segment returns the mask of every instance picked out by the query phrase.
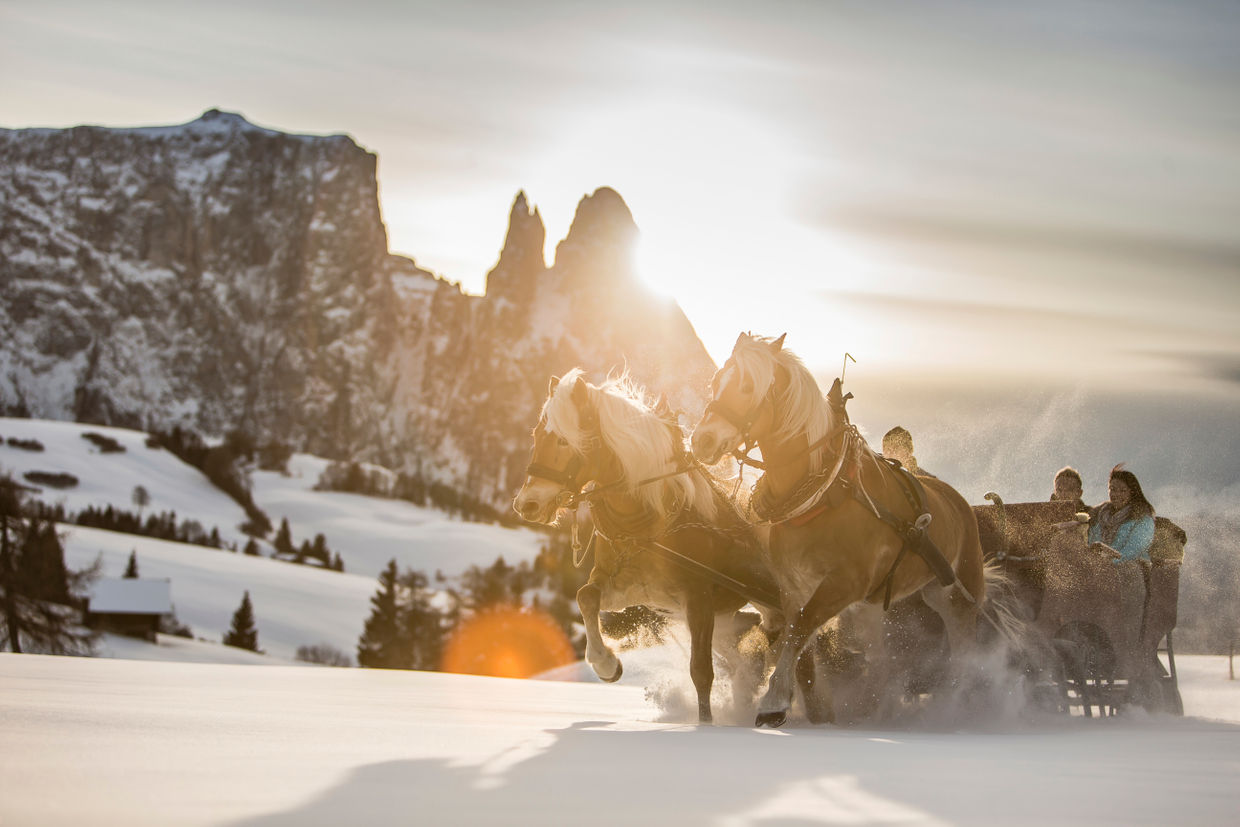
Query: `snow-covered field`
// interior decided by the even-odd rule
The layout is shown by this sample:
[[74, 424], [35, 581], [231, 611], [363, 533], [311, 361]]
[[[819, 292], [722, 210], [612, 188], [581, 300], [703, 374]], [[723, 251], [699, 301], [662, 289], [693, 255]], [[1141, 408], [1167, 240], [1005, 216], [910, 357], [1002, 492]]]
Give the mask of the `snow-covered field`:
[[1192, 718], [1070, 719], [1037, 728], [1017, 722], [959, 729], [849, 729], [795, 725], [776, 731], [698, 725], [654, 702], [637, 686], [497, 679], [432, 673], [148, 662], [0, 654], [0, 823], [8, 825], [123, 825], [562, 824], [569, 825], [968, 824], [1235, 824], [1240, 805], [1240, 682], [1226, 681], [1226, 658], [1181, 658], [1186, 706]]
[[[1045, 824], [1233, 824], [1240, 809], [1240, 682], [1228, 681], [1225, 657], [1181, 657], [1177, 660], [1187, 718], [1010, 720], [905, 728], [811, 727], [795, 715], [781, 731], [753, 730], [746, 712], [729, 708], [725, 679], [716, 684], [716, 720], [733, 726], [697, 726], [684, 646], [675, 634], [665, 646], [623, 653], [625, 673], [618, 685], [602, 685], [582, 663], [556, 670], [555, 680], [519, 681], [430, 673], [325, 668], [289, 664], [297, 645], [325, 643], [352, 654], [376, 586], [372, 574], [394, 555], [403, 566], [454, 573], [502, 553], [510, 562], [534, 556], [538, 535], [458, 522], [407, 504], [311, 490], [323, 461], [298, 456], [287, 475], [255, 474], [255, 498], [274, 520], [289, 516], [297, 540], [321, 531], [346, 560], [347, 574], [117, 533], [64, 525], [67, 562], [77, 568], [101, 556], [106, 576], [119, 576], [131, 550], [136, 550], [142, 577], [169, 577], [177, 613], [203, 641], [160, 636], [158, 644], [105, 635], [97, 659], [0, 654], [0, 825], [378, 824]], [[0, 469], [69, 471], [82, 482], [62, 497], [69, 508], [109, 503], [126, 508], [133, 485], [147, 486], [153, 507], [219, 527], [227, 540], [244, 517], [238, 507], [168, 453], [145, 448], [142, 434], [98, 428], [128, 446], [126, 453], [97, 456], [77, 425], [0, 419], [0, 434], [44, 441], [44, 454], [0, 449]], [[244, 590], [251, 593], [263, 656], [218, 645]]]

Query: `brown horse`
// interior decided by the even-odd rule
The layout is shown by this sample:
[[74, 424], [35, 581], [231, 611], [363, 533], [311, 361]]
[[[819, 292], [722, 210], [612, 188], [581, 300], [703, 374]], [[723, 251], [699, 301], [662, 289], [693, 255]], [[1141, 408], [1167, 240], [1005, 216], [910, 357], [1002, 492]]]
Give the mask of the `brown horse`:
[[[776, 340], [741, 334], [730, 357], [711, 381], [712, 399], [692, 435], [694, 456], [708, 464], [753, 445], [760, 448], [765, 472], [755, 488], [751, 509], [770, 529], [769, 560], [792, 625], [782, 642], [775, 668], [759, 706], [757, 725], [781, 726], [791, 702], [796, 658], [816, 630], [851, 606], [866, 624], [881, 623], [882, 608], [916, 591], [944, 621], [954, 661], [973, 647], [977, 614], [985, 593], [982, 551], [972, 510], [960, 494], [939, 479], [916, 478], [872, 452], [847, 418], [838, 382], [827, 400], [799, 358], [783, 348], [783, 336]], [[871, 632], [864, 637], [881, 645], [882, 635]]]
[[[644, 402], [639, 392], [620, 379], [592, 386], [576, 368], [560, 380], [553, 378], [536, 428], [527, 479], [514, 500], [514, 508], [525, 520], [549, 524], [557, 521], [578, 501], [588, 502], [595, 527], [593, 566], [588, 581], [576, 594], [587, 637], [586, 658], [596, 673], [609, 683], [621, 677], [622, 664], [602, 638], [598, 613], [640, 605], [684, 616], [690, 633], [690, 673], [697, 693], [700, 722], [712, 721], [710, 697], [714, 679], [712, 648], [718, 627], [721, 656], [738, 661], [737, 641], [746, 628], [736, 613], [749, 602], [769, 604], [763, 612], [776, 624], [778, 590], [765, 568], [756, 533], [703, 469], [685, 451], [684, 436], [670, 411], [658, 411]], [[738, 666], [733, 678], [734, 692], [752, 691], [760, 679], [759, 665]], [[739, 671], [751, 671], [747, 684]]]

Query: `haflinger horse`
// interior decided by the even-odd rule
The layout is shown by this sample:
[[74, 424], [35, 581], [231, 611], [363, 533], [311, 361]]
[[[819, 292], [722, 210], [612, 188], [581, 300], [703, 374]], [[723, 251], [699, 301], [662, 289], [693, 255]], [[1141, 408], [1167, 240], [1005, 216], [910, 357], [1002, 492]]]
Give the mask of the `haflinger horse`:
[[796, 659], [815, 631], [850, 607], [872, 629], [862, 637], [881, 647], [882, 634], [873, 631], [890, 603], [917, 592], [944, 621], [954, 666], [974, 646], [976, 620], [985, 592], [983, 555], [974, 514], [964, 498], [942, 480], [914, 476], [873, 452], [848, 419], [839, 380], [826, 398], [804, 364], [778, 340], [741, 333], [730, 357], [710, 381], [712, 398], [691, 437], [694, 456], [710, 465], [735, 452], [744, 461], [755, 444], [763, 457], [749, 462], [766, 470], [754, 489], [750, 507], [761, 521], [770, 526], [769, 559], [790, 622], [758, 710], [757, 726], [781, 726], [791, 703]]
[[551, 524], [562, 518], [579, 502], [588, 502], [595, 529], [593, 566], [587, 582], [576, 594], [587, 637], [586, 659], [602, 680], [615, 682], [622, 673], [622, 664], [602, 638], [599, 611], [619, 611], [635, 604], [684, 616], [690, 633], [690, 672], [697, 694], [700, 722], [712, 721], [710, 697], [714, 679], [712, 645], [718, 637], [720, 655], [734, 663], [733, 691], [752, 693], [759, 681], [761, 664], [752, 665], [746, 688], [736, 644], [747, 629], [737, 611], [751, 601], [760, 607], [764, 627], [783, 625], [778, 618], [778, 593], [765, 565], [754, 530], [701, 466], [687, 454], [684, 435], [670, 410], [652, 408], [625, 379], [615, 379], [596, 387], [585, 380], [580, 369], [573, 369], [560, 380], [553, 378], [533, 436], [534, 444], [526, 480], [514, 501], [514, 509], [527, 521]]

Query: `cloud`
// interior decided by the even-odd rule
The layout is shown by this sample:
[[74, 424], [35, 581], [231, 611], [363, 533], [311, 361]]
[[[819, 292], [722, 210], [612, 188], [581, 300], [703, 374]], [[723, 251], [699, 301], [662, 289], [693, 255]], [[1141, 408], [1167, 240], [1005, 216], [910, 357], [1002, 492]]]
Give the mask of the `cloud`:
[[1146, 355], [1169, 361], [1184, 368], [1190, 374], [1200, 376], [1231, 385], [1240, 386], [1240, 353], [1201, 352], [1187, 351], [1178, 352], [1174, 351], [1149, 351], [1141, 355]]
[[830, 228], [872, 237], [956, 246], [961, 245], [997, 248], [1014, 252], [1070, 255], [1090, 259], [1121, 259], [1160, 269], [1167, 281], [1180, 277], [1185, 267], [1202, 272], [1199, 278], [1212, 286], [1223, 296], [1240, 301], [1240, 280], [1234, 277], [1240, 267], [1240, 242], [1234, 234], [1213, 238], [1142, 232], [1076, 223], [1056, 225], [997, 220], [947, 212], [913, 212], [862, 204], [835, 206], [820, 204], [812, 219]]

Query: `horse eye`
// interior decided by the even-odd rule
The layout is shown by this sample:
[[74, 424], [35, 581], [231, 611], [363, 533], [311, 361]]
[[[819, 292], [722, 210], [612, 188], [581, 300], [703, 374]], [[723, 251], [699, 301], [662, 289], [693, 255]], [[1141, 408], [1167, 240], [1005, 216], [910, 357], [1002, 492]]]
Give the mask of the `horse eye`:
[[559, 446], [563, 447], [567, 447], [569, 444], [566, 439], [562, 437], [558, 437], [557, 439]]

